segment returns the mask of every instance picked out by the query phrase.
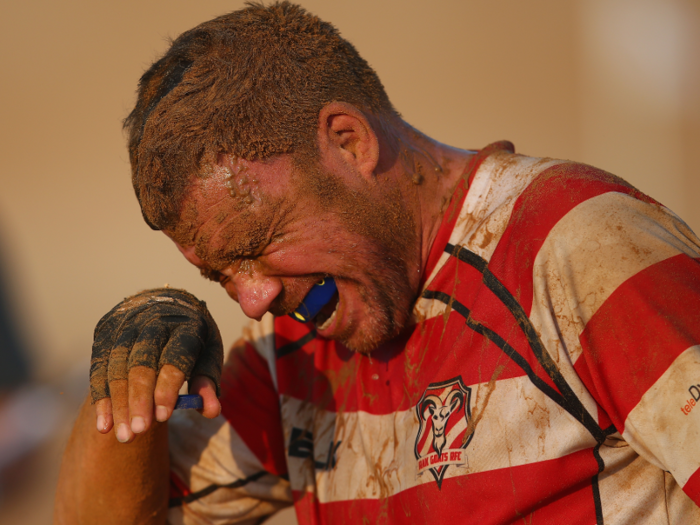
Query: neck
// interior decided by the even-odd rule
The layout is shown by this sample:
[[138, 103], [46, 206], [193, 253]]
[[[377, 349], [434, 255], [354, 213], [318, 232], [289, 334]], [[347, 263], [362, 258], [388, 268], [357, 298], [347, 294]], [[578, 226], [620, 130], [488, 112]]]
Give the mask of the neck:
[[391, 166], [387, 171], [392, 172], [405, 199], [410, 205], [416, 227], [418, 244], [410, 273], [414, 278], [412, 284], [418, 293], [418, 287], [426, 268], [430, 252], [436, 237], [446, 209], [456, 187], [465, 174], [470, 159], [476, 152], [452, 147], [441, 143], [427, 136], [404, 122], [399, 122], [384, 133], [389, 147], [384, 151], [392, 151], [391, 159], [384, 159], [384, 163]]

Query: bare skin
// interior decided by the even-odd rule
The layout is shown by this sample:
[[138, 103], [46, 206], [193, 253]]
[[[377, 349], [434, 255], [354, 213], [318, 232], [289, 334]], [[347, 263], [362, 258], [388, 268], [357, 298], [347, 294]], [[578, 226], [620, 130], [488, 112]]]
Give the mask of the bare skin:
[[[383, 207], [387, 201], [400, 201], [406, 216], [388, 237], [412, 239], [410, 244], [391, 245], [382, 239], [373, 238], [347, 219], [354, 210], [320, 208], [307, 191], [294, 194], [295, 184], [291, 159], [284, 155], [264, 164], [238, 160], [258, 182], [251, 192], [254, 203], [265, 201], [260, 194], [275, 202], [281, 198], [283, 204], [276, 207], [252, 204], [246, 212], [232, 213], [229, 195], [223, 183], [223, 173], [195, 181], [189, 203], [198, 211], [196, 224], [185, 232], [165, 231], [190, 263], [205, 271], [214, 270], [220, 283], [249, 317], [259, 320], [267, 311], [281, 316], [294, 309], [313, 285], [325, 275], [334, 276], [339, 292], [338, 315], [332, 324], [318, 331], [323, 337], [340, 340], [355, 351], [368, 352], [380, 342], [397, 333], [380, 333], [371, 323], [380, 308], [361, 298], [381, 295], [369, 277], [373, 274], [394, 278], [391, 293], [398, 326], [405, 324], [417, 294], [421, 277], [442, 218], [442, 207], [464, 172], [470, 153], [439, 144], [402, 123], [391, 127], [389, 133], [376, 133], [364, 115], [349, 104], [331, 103], [321, 111], [319, 122], [320, 165], [322, 170], [337, 177], [349, 193], [366, 197], [370, 207]], [[265, 214], [267, 229], [250, 252], [225, 251], [226, 244], [246, 246], [247, 234], [239, 230], [242, 223], [257, 222], [256, 216]], [[401, 258], [402, 269], [382, 267], [386, 254]], [[283, 196], [293, 194], [295, 206], [285, 207]], [[422, 182], [414, 183], [415, 165], [421, 170]], [[223, 251], [228, 255], [223, 259], [218, 255]]]
[[139, 523], [164, 524], [166, 520], [168, 489], [168, 468], [167, 425], [157, 424], [128, 445], [120, 444], [112, 433], [102, 434], [94, 431], [95, 407], [87, 399], [82, 408], [64, 454], [56, 497], [54, 523], [64, 525], [96, 523], [115, 524]]
[[[349, 195], [365, 195], [379, 203], [400, 199], [405, 216], [396, 227], [409, 226], [411, 230], [398, 232], [411, 242], [400, 246], [401, 265], [383, 268], [388, 242], [361, 232], [361, 227], [343, 218], [343, 213], [323, 208], [299, 191], [290, 155], [266, 161], [241, 161], [254, 185], [245, 191], [249, 208], [236, 207], [225, 173], [241, 166], [231, 166], [231, 159], [221, 156], [212, 176], [194, 181], [188, 204], [196, 210], [196, 221], [185, 228], [166, 232], [189, 262], [213, 275], [249, 317], [257, 319], [268, 311], [279, 315], [294, 308], [323, 275], [335, 276], [340, 296], [334, 321], [318, 332], [325, 337], [341, 340], [352, 348], [368, 352], [407, 323], [432, 246], [440, 225], [444, 204], [461, 178], [472, 153], [445, 146], [413, 130], [403, 122], [370, 122], [364, 114], [349, 104], [334, 102], [324, 107], [319, 114], [319, 168], [342, 182]], [[164, 523], [167, 506], [168, 469], [166, 424], [155, 424], [154, 420], [166, 422], [172, 413], [184, 376], [176, 369], [164, 366], [158, 378], [150, 368], [138, 367], [131, 370], [128, 381], [110, 387], [111, 396], [82, 409], [66, 451], [60, 477], [54, 523]], [[367, 276], [389, 271], [401, 286], [392, 288], [394, 310], [386, 313], [390, 328], [372, 321], [381, 309], [382, 286]], [[215, 417], [221, 411], [212, 382], [202, 377], [194, 379], [190, 391], [204, 396], [204, 417]], [[258, 246], [252, 248], [241, 225], [257, 220], [263, 227]], [[290, 205], [283, 199], [290, 194], [297, 200]], [[265, 202], [283, 203], [275, 208], [266, 207]], [[220, 253], [234, 254], [222, 262]], [[118, 509], [113, 519], [107, 509]], [[144, 493], [143, 486], [153, 486]]]
[[[98, 523], [108, 525], [137, 524], [162, 524], [166, 523], [169, 470], [167, 424], [153, 422], [160, 417], [154, 403], [165, 407], [169, 419], [185, 376], [178, 369], [166, 364], [156, 380], [154, 371], [147, 367], [136, 367], [131, 370], [128, 380], [111, 382], [110, 388], [114, 401], [106, 398], [91, 406], [89, 397], [82, 407], [63, 456], [54, 511], [54, 524], [69, 525]], [[219, 414], [220, 408], [213, 384], [209, 378], [199, 376], [192, 380], [190, 392], [202, 395], [205, 401], [203, 416], [212, 418]], [[118, 432], [111, 432], [114, 421], [129, 421], [130, 412], [132, 429], [134, 417], [142, 417], [148, 428], [131, 430], [126, 436], [118, 436]], [[96, 420], [100, 428], [95, 428]]]

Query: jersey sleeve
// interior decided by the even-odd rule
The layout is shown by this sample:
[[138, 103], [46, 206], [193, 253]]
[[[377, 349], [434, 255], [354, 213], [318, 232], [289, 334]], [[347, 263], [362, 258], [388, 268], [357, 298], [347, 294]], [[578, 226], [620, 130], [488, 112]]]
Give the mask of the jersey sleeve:
[[658, 204], [640, 201], [632, 196], [611, 192], [588, 201], [573, 211], [568, 237], [547, 248], [559, 252], [557, 274], [562, 282], [559, 286], [566, 290], [571, 323], [579, 324], [580, 355], [576, 356], [574, 368], [599, 406], [599, 423], [604, 427], [611, 424], [640, 456], [673, 476], [678, 484], [695, 503], [700, 505], [700, 408], [696, 408], [700, 398], [700, 241], [679, 218]]
[[169, 525], [255, 523], [293, 502], [288, 480], [274, 364], [273, 317], [269, 314], [259, 323], [252, 323], [228, 354], [223, 370], [221, 399], [222, 415], [210, 420], [191, 410], [177, 411], [169, 423], [169, 437], [171, 464], [171, 493], [168, 520]]

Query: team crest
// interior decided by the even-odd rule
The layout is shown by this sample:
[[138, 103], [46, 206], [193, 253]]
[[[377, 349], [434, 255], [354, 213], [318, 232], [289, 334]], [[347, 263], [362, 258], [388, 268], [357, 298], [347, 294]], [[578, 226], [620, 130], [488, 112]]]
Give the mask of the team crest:
[[450, 465], [464, 465], [466, 461], [466, 448], [474, 435], [472, 431], [467, 437], [466, 432], [471, 420], [470, 400], [471, 388], [464, 386], [461, 375], [447, 381], [429, 384], [416, 407], [420, 426], [417, 436], [414, 450], [418, 465], [418, 475], [423, 475], [427, 470], [432, 474], [440, 488], [446, 471]]

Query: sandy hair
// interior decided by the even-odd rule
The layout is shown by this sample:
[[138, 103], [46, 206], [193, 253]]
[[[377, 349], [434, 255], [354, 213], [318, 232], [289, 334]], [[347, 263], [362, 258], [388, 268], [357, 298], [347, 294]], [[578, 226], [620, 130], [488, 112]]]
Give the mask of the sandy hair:
[[220, 153], [233, 155], [249, 160], [263, 160], [279, 154], [290, 153], [304, 157], [315, 156], [318, 114], [322, 107], [332, 101], [346, 102], [371, 115], [390, 117], [397, 116], [377, 75], [351, 44], [342, 38], [335, 27], [285, 0], [266, 6], [260, 3], [249, 3], [246, 8], [210, 20], [184, 33], [173, 41], [169, 50], [146, 71], [139, 81], [137, 103], [125, 121], [134, 188], [146, 221], [153, 229], [168, 229], [177, 223], [184, 196], [193, 176], [203, 175]]

